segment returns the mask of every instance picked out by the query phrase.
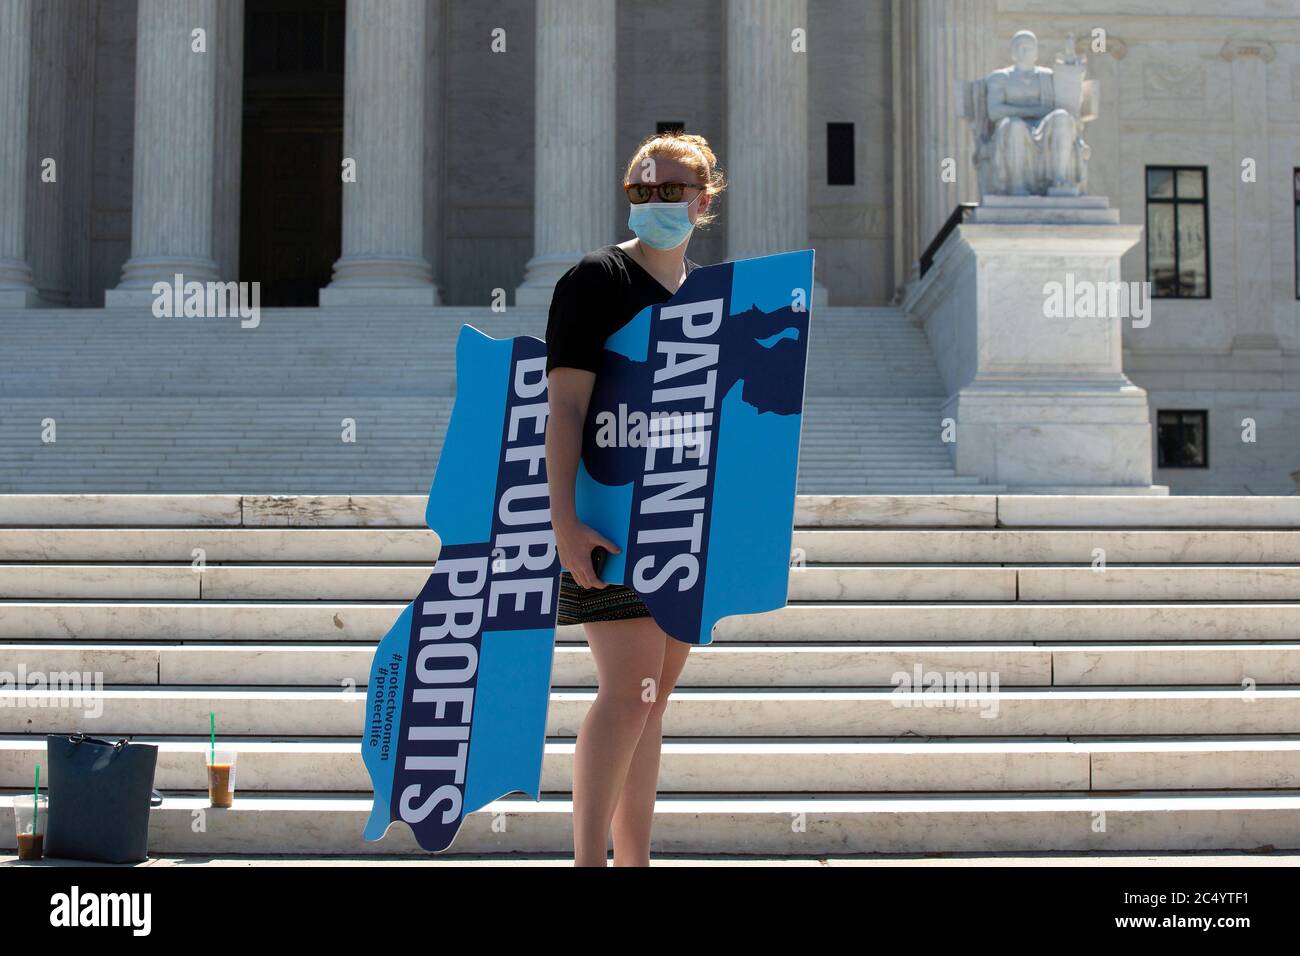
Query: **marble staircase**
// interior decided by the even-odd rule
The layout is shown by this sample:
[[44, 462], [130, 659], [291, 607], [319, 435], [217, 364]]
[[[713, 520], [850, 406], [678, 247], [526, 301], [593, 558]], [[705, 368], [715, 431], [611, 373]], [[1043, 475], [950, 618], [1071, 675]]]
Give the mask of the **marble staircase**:
[[[712, 646], [694, 649], [668, 711], [655, 834], [658, 852], [782, 854], [1300, 848], [1300, 498], [1077, 497], [984, 495], [800, 496], [788, 607], [774, 613], [725, 619]], [[152, 816], [151, 849], [162, 853], [393, 854], [417, 850], [405, 826], [372, 845], [359, 836], [371, 802], [358, 744], [372, 647], [419, 587], [438, 551], [418, 496], [104, 495], [0, 495], [0, 807], [0, 848], [12, 841], [11, 796], [27, 788], [49, 732], [133, 737], [160, 745], [157, 783], [168, 799]], [[566, 852], [570, 847], [573, 737], [594, 695], [595, 673], [579, 628], [558, 628], [541, 801], [510, 795], [468, 818], [451, 853]], [[206, 805], [201, 754], [210, 710], [240, 752], [236, 806], [207, 812], [203, 833], [192, 827], [192, 812]], [[101, 675], [102, 689], [41, 686], [40, 680], [85, 672]], [[901, 676], [939, 683], [929, 691], [897, 689]]]
[[[513, 308], [504, 313], [448, 306], [434, 310], [392, 308], [367, 310], [265, 309], [255, 328], [242, 328], [238, 318], [155, 318], [145, 309], [0, 311], [0, 492], [77, 493], [259, 493], [422, 494], [428, 491], [455, 392], [454, 340], [464, 322], [497, 337], [545, 333], [545, 309]], [[826, 308], [814, 313], [800, 475], [803, 493], [992, 493], [1002, 489], [956, 474], [940, 433], [938, 410], [944, 393], [924, 335], [896, 308]], [[354, 423], [354, 441], [344, 441], [344, 420]], [[54, 441], [44, 441], [52, 420]]]

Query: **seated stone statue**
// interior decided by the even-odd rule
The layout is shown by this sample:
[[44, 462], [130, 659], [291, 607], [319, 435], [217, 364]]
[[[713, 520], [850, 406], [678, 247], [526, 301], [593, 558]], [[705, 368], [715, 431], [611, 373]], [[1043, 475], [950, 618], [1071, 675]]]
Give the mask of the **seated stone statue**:
[[1037, 66], [1038, 44], [1035, 34], [1027, 30], [1016, 33], [1011, 42], [1013, 66], [994, 71], [984, 80], [964, 84], [959, 99], [961, 114], [971, 122], [976, 140], [974, 159], [982, 195], [1043, 195], [1080, 196], [1086, 190], [1086, 167], [1090, 150], [1082, 136], [1084, 123], [1094, 118], [1095, 83], [1083, 80], [1084, 60], [1075, 54], [1073, 36], [1068, 39], [1065, 53], [1058, 60], [1056, 71]]

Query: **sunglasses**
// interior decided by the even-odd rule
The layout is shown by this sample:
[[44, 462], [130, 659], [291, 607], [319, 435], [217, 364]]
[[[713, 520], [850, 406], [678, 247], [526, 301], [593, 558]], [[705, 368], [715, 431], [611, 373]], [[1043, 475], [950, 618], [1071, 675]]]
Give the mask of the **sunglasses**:
[[685, 197], [685, 190], [689, 189], [701, 191], [706, 187], [701, 184], [670, 182], [656, 185], [652, 184], [634, 183], [624, 184], [624, 189], [631, 204], [642, 204], [650, 201], [653, 196], [657, 193], [662, 202], [671, 203], [677, 203], [683, 201]]

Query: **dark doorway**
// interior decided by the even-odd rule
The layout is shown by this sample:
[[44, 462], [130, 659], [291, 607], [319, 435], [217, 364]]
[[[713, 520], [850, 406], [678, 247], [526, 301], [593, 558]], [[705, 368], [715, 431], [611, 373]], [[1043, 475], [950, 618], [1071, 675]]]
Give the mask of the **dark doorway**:
[[245, 23], [244, 109], [242, 158], [240, 280], [261, 282], [261, 306], [317, 306], [319, 289], [329, 283], [333, 264], [340, 255], [341, 238], [344, 40], [344, 0], [247, 0]]

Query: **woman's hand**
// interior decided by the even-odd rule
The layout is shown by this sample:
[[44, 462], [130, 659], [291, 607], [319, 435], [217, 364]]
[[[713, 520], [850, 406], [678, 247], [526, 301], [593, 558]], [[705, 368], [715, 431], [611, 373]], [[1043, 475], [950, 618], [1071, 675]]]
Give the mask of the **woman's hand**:
[[603, 589], [607, 585], [595, 573], [591, 560], [591, 551], [598, 546], [605, 548], [611, 554], [619, 553], [621, 549], [587, 525], [575, 519], [553, 523], [557, 548], [562, 566], [570, 571], [574, 579], [581, 587]]

